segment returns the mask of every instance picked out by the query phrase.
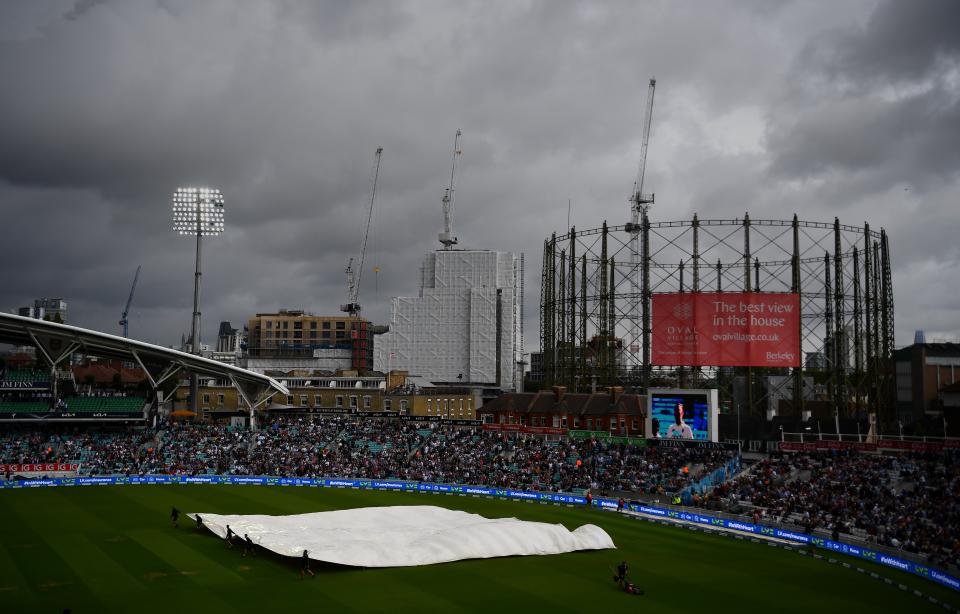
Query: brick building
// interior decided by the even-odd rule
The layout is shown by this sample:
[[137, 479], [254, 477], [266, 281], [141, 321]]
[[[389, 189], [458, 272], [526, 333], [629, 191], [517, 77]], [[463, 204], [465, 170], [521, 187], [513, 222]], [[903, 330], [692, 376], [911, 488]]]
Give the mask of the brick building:
[[960, 381], [960, 343], [916, 343], [893, 352], [896, 371], [896, 396], [898, 416], [906, 422], [921, 421], [928, 417], [942, 415], [945, 397], [951, 399], [950, 387]]
[[373, 351], [372, 336], [376, 328], [366, 319], [349, 315], [319, 316], [296, 310], [281, 309], [278, 313], [259, 313], [248, 321], [248, 338], [245, 349], [249, 369], [258, 370], [280, 365], [279, 361], [286, 361], [288, 367], [302, 366], [292, 361], [301, 361], [303, 367], [313, 363], [314, 367], [332, 370], [349, 369], [366, 372], [373, 368]]
[[646, 397], [642, 395], [624, 394], [622, 387], [612, 387], [592, 393], [568, 393], [564, 386], [556, 386], [549, 390], [544, 390], [534, 393], [511, 393], [505, 394], [483, 405], [478, 412], [484, 424], [525, 427], [505, 430], [525, 430], [532, 433], [562, 434], [570, 430], [606, 431], [612, 435], [632, 437], [645, 437]]

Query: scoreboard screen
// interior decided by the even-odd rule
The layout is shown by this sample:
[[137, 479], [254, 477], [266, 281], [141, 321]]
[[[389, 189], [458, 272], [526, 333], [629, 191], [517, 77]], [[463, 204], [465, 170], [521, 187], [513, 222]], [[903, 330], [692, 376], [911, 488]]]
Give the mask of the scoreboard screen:
[[662, 439], [683, 439], [703, 441], [711, 441], [711, 416], [709, 398], [707, 394], [699, 393], [692, 394], [652, 393], [650, 401], [650, 412], [652, 425], [651, 434]]

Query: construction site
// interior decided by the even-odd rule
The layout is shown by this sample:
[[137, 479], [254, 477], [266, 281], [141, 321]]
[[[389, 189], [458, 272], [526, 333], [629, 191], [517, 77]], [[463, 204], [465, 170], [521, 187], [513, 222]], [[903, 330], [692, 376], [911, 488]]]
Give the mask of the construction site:
[[491, 397], [499, 390], [517, 390], [523, 375], [518, 369], [522, 355], [523, 256], [509, 252], [457, 248], [459, 241], [452, 231], [452, 216], [455, 198], [455, 177], [458, 159], [462, 152], [460, 141], [462, 134], [458, 129], [455, 135], [449, 185], [442, 197], [444, 227], [438, 238], [442, 248], [424, 255], [420, 269], [420, 281], [417, 296], [393, 297], [389, 332], [377, 337], [374, 367], [384, 372], [400, 369], [415, 374], [435, 383], [470, 387], [480, 396]]

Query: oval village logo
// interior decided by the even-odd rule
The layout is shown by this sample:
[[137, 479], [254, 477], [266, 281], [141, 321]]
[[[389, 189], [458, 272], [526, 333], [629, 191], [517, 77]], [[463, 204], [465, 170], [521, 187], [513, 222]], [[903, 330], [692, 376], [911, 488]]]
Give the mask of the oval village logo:
[[694, 341], [698, 332], [694, 323], [688, 322], [694, 317], [694, 307], [691, 299], [675, 304], [672, 310], [672, 314], [677, 321], [677, 324], [667, 326], [666, 329], [667, 334], [666, 339], [671, 342], [677, 342]]
[[691, 301], [685, 301], [674, 306], [673, 310], [673, 314], [675, 318], [682, 321], [689, 320], [693, 315], [693, 306]]

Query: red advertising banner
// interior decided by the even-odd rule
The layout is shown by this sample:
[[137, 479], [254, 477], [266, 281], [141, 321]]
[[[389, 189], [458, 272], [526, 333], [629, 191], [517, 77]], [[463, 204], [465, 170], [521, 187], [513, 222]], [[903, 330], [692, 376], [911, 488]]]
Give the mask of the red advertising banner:
[[940, 451], [944, 449], [955, 449], [960, 447], [960, 442], [954, 439], [949, 440], [931, 441], [924, 442], [924, 441], [879, 440], [878, 447], [884, 449], [911, 451], [919, 451], [923, 452], [930, 451]]
[[945, 449], [955, 449], [960, 447], [960, 441], [954, 439], [928, 442], [918, 441], [880, 440], [875, 443], [867, 443], [840, 441], [823, 441], [819, 440], [803, 442], [780, 442], [780, 451], [818, 451], [851, 449], [860, 451], [873, 452], [880, 450], [931, 452], [941, 451]]
[[790, 367], [801, 366], [801, 357], [799, 329], [800, 299], [797, 293], [659, 293], [652, 296], [652, 362], [657, 365]]
[[542, 427], [513, 424], [486, 423], [482, 425], [483, 430], [503, 432], [520, 432], [530, 434], [557, 435], [566, 435], [569, 429], [560, 427]]
[[80, 465], [74, 463], [39, 463], [35, 464], [0, 464], [0, 473], [34, 472], [41, 472], [48, 471], [53, 472], [76, 471]]
[[820, 451], [849, 449], [866, 452], [875, 452], [878, 448], [877, 444], [869, 443], [830, 441], [816, 441], [812, 442], [780, 442], [780, 451]]

